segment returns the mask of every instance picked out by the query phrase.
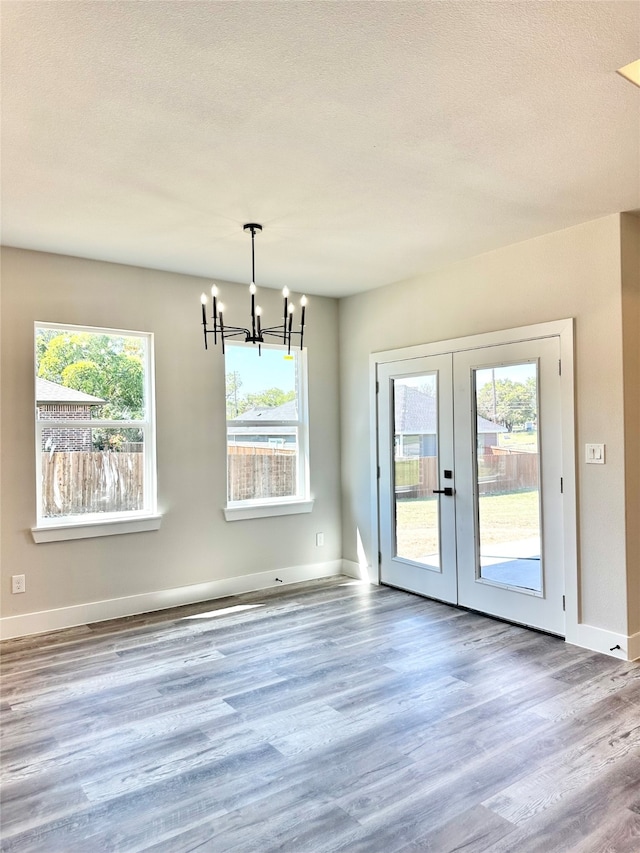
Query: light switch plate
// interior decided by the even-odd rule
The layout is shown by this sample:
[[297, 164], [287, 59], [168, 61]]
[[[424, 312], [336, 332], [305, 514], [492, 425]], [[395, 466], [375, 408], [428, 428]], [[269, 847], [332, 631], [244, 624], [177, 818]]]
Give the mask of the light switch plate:
[[585, 444], [585, 462], [589, 464], [605, 464], [605, 444]]

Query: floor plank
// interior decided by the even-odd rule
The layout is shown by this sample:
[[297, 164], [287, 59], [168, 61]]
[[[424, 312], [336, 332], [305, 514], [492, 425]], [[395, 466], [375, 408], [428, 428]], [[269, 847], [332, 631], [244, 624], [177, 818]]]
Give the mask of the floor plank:
[[0, 645], [2, 851], [21, 853], [143, 852], [349, 853], [484, 853], [638, 853], [640, 844], [640, 667], [565, 644], [560, 640], [396, 590], [333, 578], [9, 641]]

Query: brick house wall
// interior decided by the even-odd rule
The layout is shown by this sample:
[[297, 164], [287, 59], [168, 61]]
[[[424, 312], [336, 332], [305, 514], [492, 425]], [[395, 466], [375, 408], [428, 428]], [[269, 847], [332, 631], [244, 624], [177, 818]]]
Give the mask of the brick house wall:
[[[92, 451], [91, 428], [78, 429], [62, 428], [42, 428], [42, 449], [46, 451]], [[90, 419], [92, 406], [85, 404], [44, 403], [38, 405], [40, 420], [85, 420]]]
[[[39, 421], [54, 420], [90, 420], [93, 414], [98, 413], [106, 401], [101, 398], [67, 387], [37, 376], [35, 381], [36, 401]], [[42, 428], [42, 450], [46, 452], [89, 452], [93, 451], [91, 429], [87, 427], [75, 429], [67, 427], [62, 427]]]

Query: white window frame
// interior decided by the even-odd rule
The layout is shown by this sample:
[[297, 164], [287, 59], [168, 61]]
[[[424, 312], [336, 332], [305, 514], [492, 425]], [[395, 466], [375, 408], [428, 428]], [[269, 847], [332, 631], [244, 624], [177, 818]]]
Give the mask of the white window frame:
[[[31, 528], [33, 538], [36, 543], [86, 538], [146, 531], [159, 529], [161, 520], [157, 507], [156, 424], [155, 414], [154, 333], [136, 331], [34, 321], [34, 394], [36, 473], [36, 525]], [[145, 343], [144, 385], [145, 417], [140, 420], [80, 419], [51, 419], [41, 420], [38, 415], [35, 387], [37, 364], [37, 333], [40, 329], [141, 338]], [[143, 432], [144, 477], [143, 486], [143, 509], [120, 512], [90, 513], [51, 517], [42, 517], [42, 455], [47, 452], [42, 449], [42, 430], [53, 429], [135, 428]]]
[[[295, 496], [237, 501], [230, 501], [228, 495], [228, 465], [229, 429], [240, 425], [238, 421], [226, 420], [227, 476], [227, 499], [224, 514], [227, 521], [231, 521], [312, 512], [313, 500], [310, 495], [309, 462], [308, 376], [307, 355], [306, 347], [301, 350], [291, 348], [291, 354], [297, 359], [296, 384], [297, 420], [249, 420], [240, 422], [243, 428], [259, 428], [263, 433], [270, 431], [276, 433], [284, 428], [295, 428], [297, 432], [297, 487]], [[287, 347], [278, 345], [262, 344], [263, 349], [287, 352]], [[227, 342], [226, 347], [250, 347], [255, 349], [255, 345], [238, 342]], [[226, 387], [226, 360], [225, 362], [225, 389]]]

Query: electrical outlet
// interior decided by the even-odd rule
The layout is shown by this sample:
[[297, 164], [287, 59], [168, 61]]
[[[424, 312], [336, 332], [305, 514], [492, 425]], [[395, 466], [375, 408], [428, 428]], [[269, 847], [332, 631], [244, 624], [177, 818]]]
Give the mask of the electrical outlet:
[[26, 583], [25, 574], [19, 575], [13, 575], [11, 579], [12, 583], [12, 592], [13, 594], [26, 592]]
[[316, 532], [316, 546], [324, 546], [324, 535], [322, 532], [318, 532], [317, 534]]

